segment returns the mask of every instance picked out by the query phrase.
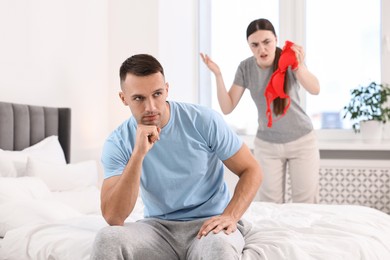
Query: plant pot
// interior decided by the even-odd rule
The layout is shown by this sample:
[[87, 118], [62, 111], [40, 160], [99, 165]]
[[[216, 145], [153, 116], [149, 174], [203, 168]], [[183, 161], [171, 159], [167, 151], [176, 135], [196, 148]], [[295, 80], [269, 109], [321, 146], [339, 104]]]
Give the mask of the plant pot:
[[361, 121], [360, 124], [360, 131], [362, 140], [366, 142], [380, 142], [382, 139], [383, 127], [383, 123], [380, 121], [371, 120], [369, 121]]

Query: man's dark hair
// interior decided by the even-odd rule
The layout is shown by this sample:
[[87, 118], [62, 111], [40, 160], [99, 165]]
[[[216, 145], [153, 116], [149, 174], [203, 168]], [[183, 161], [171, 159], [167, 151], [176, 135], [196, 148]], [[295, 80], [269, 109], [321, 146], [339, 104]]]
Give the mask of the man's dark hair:
[[164, 72], [163, 68], [157, 59], [152, 56], [148, 54], [138, 54], [130, 57], [123, 62], [120, 68], [120, 79], [122, 84], [125, 80], [128, 73], [138, 76], [146, 76], [160, 72], [164, 77]]

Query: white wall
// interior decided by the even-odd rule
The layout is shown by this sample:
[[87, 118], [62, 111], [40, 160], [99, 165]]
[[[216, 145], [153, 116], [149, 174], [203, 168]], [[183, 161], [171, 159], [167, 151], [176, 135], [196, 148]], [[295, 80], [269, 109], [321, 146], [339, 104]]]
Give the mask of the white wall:
[[142, 1], [130, 0], [115, 0], [111, 1], [107, 0], [109, 4], [108, 9], [108, 45], [109, 61], [108, 72], [109, 83], [106, 87], [108, 92], [107, 99], [108, 105], [105, 109], [109, 110], [108, 129], [113, 129], [130, 115], [130, 111], [127, 107], [123, 105], [119, 98], [118, 94], [120, 90], [119, 77], [119, 69], [123, 61], [134, 54], [141, 53], [148, 53], [158, 58], [158, 0], [146, 0]]
[[[382, 82], [386, 82], [386, 83], [390, 82], [390, 75], [389, 71], [385, 71], [385, 68], [390, 68], [390, 37], [389, 33], [387, 33], [382, 40], [382, 69], [381, 73], [382, 77]], [[390, 16], [387, 14], [385, 14], [385, 10], [389, 10], [390, 8], [390, 1], [382, 1], [382, 28], [381, 28], [383, 32], [390, 32]], [[385, 126], [384, 135], [384, 139], [386, 139], [390, 140], [390, 125], [388, 122]], [[390, 105], [390, 100], [388, 103], [389, 107]]]
[[100, 160], [101, 147], [108, 133], [131, 114], [129, 109], [122, 105], [118, 97], [119, 85], [119, 66], [125, 59], [136, 53], [148, 53], [157, 57], [165, 68], [167, 80], [170, 84], [169, 99], [190, 102], [197, 102], [197, 81], [196, 0], [187, 1], [171, 0], [160, 1], [156, 0], [55, 0], [16, 0], [10, 1], [0, 0], [0, 101], [37, 105], [70, 107], [72, 111], [72, 150], [71, 161], [76, 162], [88, 159]]
[[198, 86], [198, 64], [199, 60], [198, 47], [198, 8], [197, 4], [198, 0], [188, 0], [184, 1], [176, 0], [159, 1], [159, 29], [158, 33], [159, 45], [159, 58], [165, 70], [166, 80], [170, 83], [169, 96], [169, 100], [176, 100], [186, 102], [192, 102], [197, 103], [199, 99]]
[[124, 60], [134, 54], [141, 53], [149, 53], [158, 58], [164, 68], [166, 79], [170, 86], [168, 98], [172, 100], [178, 100], [186, 102], [198, 102], [198, 77], [197, 70], [198, 66], [197, 15], [197, 1], [163, 0], [165, 1], [151, 0], [142, 1], [116, 0], [109, 2], [109, 84], [110, 128], [114, 127], [128, 117], [129, 109], [123, 106], [118, 98], [119, 84], [119, 67]]
[[89, 1], [67, 0], [54, 1], [46, 0], [25, 1], [18, 0], [14, 1], [0, 1], [0, 100], [4, 101], [37, 105], [72, 107], [72, 161], [76, 161], [97, 156], [97, 148], [107, 131], [107, 100], [106, 96], [107, 88], [107, 4], [106, 0]]

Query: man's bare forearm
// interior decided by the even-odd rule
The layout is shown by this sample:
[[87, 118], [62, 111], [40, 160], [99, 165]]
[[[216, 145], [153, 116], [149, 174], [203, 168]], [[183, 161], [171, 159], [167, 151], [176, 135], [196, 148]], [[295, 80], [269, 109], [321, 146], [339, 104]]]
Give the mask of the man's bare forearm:
[[140, 180], [142, 169], [143, 156], [138, 156], [134, 153], [130, 159], [123, 172], [118, 178], [115, 183], [111, 183], [108, 180], [106, 187], [104, 182], [102, 189], [102, 212], [104, 217], [109, 225], [123, 225], [124, 221], [130, 214], [134, 208], [138, 197], [140, 184]]
[[223, 213], [223, 215], [229, 215], [234, 217], [237, 221], [241, 219], [242, 216], [248, 208], [253, 200], [261, 183], [262, 179], [262, 174], [260, 168], [256, 168], [253, 170], [248, 170], [241, 174], [240, 178], [235, 188], [233, 196], [231, 200], [226, 208]]

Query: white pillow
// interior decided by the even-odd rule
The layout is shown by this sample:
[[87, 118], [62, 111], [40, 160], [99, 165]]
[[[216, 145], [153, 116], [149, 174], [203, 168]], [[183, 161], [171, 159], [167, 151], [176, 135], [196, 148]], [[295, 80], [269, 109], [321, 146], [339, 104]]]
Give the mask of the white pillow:
[[22, 177], [18, 178], [0, 177], [0, 204], [6, 202], [19, 200], [40, 199], [45, 199], [51, 196], [50, 192], [47, 186], [43, 181], [38, 178], [34, 177]]
[[3, 155], [4, 151], [0, 149], [0, 177], [15, 177], [17, 176], [17, 172], [12, 161], [7, 158], [7, 156]]
[[59, 191], [80, 190], [90, 186], [97, 186], [98, 182], [98, 174], [96, 162], [92, 160], [82, 162], [73, 164], [60, 165], [46, 162], [32, 158], [28, 158], [26, 169], [26, 175], [29, 176], [37, 177], [44, 181], [51, 191]]
[[58, 140], [58, 136], [50, 136], [38, 143], [21, 151], [12, 151], [0, 150], [0, 162], [7, 161], [12, 163], [2, 164], [0, 171], [0, 176], [7, 177], [20, 177], [26, 175], [26, 170], [27, 158], [31, 157], [45, 161], [64, 165], [66, 162], [65, 156], [61, 146]]
[[13, 201], [6, 203], [0, 204], [0, 237], [4, 237], [7, 231], [24, 225], [52, 223], [52, 222], [66, 219], [78, 217], [83, 215], [72, 208], [66, 205], [59, 202], [54, 201], [36, 200], [28, 200], [26, 201]]
[[81, 190], [64, 191], [56, 192], [51, 192], [51, 198], [56, 201], [63, 203], [71, 207], [84, 214], [96, 214], [101, 215], [100, 202], [100, 192], [98, 188], [94, 186], [91, 186]]

